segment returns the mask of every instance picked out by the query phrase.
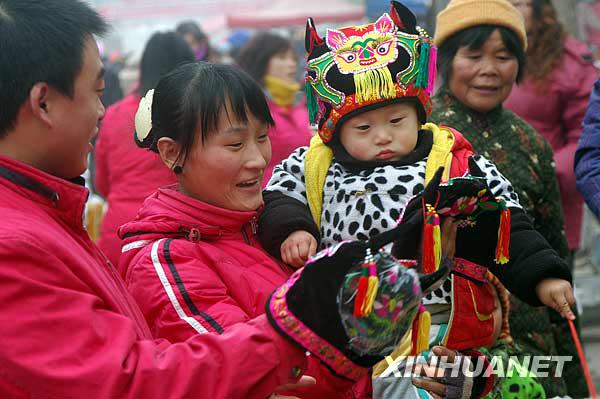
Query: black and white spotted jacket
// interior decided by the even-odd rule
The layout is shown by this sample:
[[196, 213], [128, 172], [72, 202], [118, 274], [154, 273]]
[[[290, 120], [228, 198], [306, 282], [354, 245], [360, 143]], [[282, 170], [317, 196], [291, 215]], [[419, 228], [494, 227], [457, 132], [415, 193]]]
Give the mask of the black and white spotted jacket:
[[[259, 236], [265, 249], [272, 255], [280, 259], [280, 246], [293, 231], [307, 230], [320, 242], [320, 250], [345, 240], [363, 240], [394, 227], [408, 201], [424, 189], [426, 157], [414, 163], [402, 166], [392, 165], [370, 167], [359, 170], [346, 167], [334, 159], [327, 173], [323, 193], [323, 203], [320, 229], [315, 225], [309, 208], [306, 192], [304, 170], [305, 158], [308, 148], [300, 147], [275, 168], [264, 193], [265, 205], [259, 221]], [[503, 197], [511, 211], [512, 218], [510, 263], [495, 272], [510, 291], [517, 290], [516, 295], [533, 305], [540, 305], [531, 288], [543, 277], [555, 277], [570, 280], [570, 274], [559, 257], [533, 228], [529, 219], [523, 211], [511, 183], [499, 172], [494, 164], [479, 154], [473, 157], [486, 176], [489, 186], [495, 195]], [[465, 258], [480, 264], [489, 265], [494, 252], [497, 237], [491, 236], [484, 239], [493, 245], [482, 245], [484, 237], [472, 237], [461, 233], [457, 239], [457, 257], [462, 252], [472, 252]], [[428, 298], [429, 303], [449, 303], [449, 293], [443, 292], [438, 297]], [[527, 249], [522, 243], [531, 243], [533, 251]], [[519, 273], [509, 273], [513, 268], [522, 269]]]

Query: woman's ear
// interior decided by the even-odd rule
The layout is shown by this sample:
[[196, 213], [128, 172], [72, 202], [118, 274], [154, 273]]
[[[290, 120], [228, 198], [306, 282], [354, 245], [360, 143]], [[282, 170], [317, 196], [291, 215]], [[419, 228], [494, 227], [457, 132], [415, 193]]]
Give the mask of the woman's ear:
[[177, 166], [181, 167], [183, 159], [180, 155], [181, 147], [176, 141], [171, 138], [167, 137], [163, 137], [158, 140], [157, 145], [158, 150], [161, 158], [164, 164], [172, 170]]

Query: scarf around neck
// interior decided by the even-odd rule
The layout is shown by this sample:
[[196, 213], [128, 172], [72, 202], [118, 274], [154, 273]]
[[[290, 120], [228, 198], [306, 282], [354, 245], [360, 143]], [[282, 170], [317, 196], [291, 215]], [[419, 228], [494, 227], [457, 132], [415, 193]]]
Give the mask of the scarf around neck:
[[264, 78], [265, 87], [270, 99], [276, 104], [283, 107], [290, 107], [296, 103], [300, 87], [299, 83], [291, 83], [267, 74]]

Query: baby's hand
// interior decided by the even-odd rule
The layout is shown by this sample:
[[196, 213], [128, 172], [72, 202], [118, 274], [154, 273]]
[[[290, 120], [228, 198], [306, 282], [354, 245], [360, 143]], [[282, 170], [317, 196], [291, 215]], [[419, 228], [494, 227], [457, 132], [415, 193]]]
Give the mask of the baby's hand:
[[565, 318], [570, 320], [574, 320], [575, 316], [571, 310], [570, 307], [575, 304], [575, 300], [571, 284], [566, 280], [555, 278], [546, 278], [539, 282], [536, 287], [536, 292], [541, 302], [547, 306], [553, 308]]
[[305, 231], [299, 230], [289, 235], [285, 241], [281, 244], [281, 257], [284, 262], [296, 268], [302, 267], [308, 258], [316, 253], [317, 245], [316, 239], [309, 233]]

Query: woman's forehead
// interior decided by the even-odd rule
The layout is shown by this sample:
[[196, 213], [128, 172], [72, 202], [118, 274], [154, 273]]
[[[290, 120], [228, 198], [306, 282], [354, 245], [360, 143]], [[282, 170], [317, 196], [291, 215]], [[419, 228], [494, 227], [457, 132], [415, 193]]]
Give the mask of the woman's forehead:
[[507, 50], [507, 46], [501, 33], [499, 29], [497, 28], [489, 34], [489, 36], [483, 40], [483, 38], [479, 38], [469, 43], [465, 43], [459, 47], [459, 49], [476, 50], [483, 50], [498, 51]]

